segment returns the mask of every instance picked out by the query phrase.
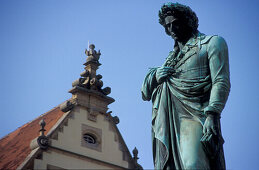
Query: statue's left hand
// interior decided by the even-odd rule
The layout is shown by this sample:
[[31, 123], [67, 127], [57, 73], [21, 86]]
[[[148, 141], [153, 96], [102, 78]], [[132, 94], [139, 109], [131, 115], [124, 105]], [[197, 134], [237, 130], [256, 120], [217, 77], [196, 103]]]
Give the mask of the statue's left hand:
[[219, 122], [218, 124], [219, 118], [219, 116], [217, 116], [214, 114], [208, 114], [208, 115], [205, 121], [203, 128], [203, 133], [206, 134], [206, 133], [209, 134], [213, 133], [213, 134], [217, 135], [219, 131], [219, 126], [218, 128]]

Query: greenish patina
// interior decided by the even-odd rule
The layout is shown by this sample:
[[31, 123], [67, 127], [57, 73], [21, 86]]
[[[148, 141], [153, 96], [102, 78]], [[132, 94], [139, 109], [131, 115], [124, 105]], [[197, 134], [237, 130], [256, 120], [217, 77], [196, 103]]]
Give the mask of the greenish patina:
[[[207, 36], [197, 31], [198, 23], [198, 18], [195, 29], [189, 32], [189, 36], [181, 35], [173, 28], [176, 20], [181, 20], [182, 23], [186, 23], [182, 17], [173, 12], [179, 6], [190, 11], [190, 8], [180, 4], [166, 3], [160, 11], [160, 23], [165, 26], [166, 32], [174, 38], [175, 42], [174, 50], [170, 52], [165, 62], [161, 67], [151, 68], [144, 80], [142, 88], [142, 99], [148, 101], [152, 100], [152, 123], [153, 155], [155, 169], [225, 169], [225, 162], [223, 148], [223, 139], [221, 135], [220, 122], [219, 118], [227, 100], [230, 88], [229, 72], [228, 51], [227, 45], [224, 39], [219, 36]], [[188, 35], [188, 28], [183, 28], [180, 22], [180, 27]], [[167, 14], [163, 18], [161, 15], [163, 12]], [[195, 26], [195, 22], [188, 22]], [[208, 152], [212, 148], [213, 154]]]

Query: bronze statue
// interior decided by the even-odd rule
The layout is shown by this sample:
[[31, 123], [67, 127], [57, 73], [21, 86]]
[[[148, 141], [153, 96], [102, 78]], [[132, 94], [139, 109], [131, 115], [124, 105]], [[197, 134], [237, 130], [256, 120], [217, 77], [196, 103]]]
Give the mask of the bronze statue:
[[143, 100], [152, 101], [152, 124], [153, 156], [155, 169], [225, 169], [225, 162], [223, 148], [224, 141], [221, 134], [220, 121], [220, 116], [228, 97], [230, 89], [228, 50], [225, 40], [221, 37], [216, 35], [208, 36], [203, 34], [198, 31], [198, 19], [195, 13], [187, 6], [176, 3], [166, 3], [161, 8], [159, 12], [159, 23], [164, 26], [166, 33], [174, 39], [175, 43], [173, 51], [170, 52], [164, 64], [160, 67], [150, 69], [144, 81], [142, 88], [142, 94]]

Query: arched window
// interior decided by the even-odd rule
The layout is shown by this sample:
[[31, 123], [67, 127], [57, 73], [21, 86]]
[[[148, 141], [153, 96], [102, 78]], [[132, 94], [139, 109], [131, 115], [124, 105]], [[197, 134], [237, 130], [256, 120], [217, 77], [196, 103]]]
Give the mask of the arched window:
[[96, 150], [100, 152], [102, 151], [102, 130], [94, 127], [92, 127], [88, 125], [82, 124], [81, 141], [81, 146]]
[[86, 134], [85, 133], [83, 137], [85, 141], [85, 142], [89, 144], [96, 144], [96, 137], [94, 135], [87, 133]]

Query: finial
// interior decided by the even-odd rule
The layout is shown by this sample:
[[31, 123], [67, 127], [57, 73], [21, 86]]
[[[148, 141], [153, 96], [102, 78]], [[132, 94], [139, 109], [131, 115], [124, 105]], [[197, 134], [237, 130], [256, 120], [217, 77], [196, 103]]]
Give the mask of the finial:
[[46, 131], [44, 128], [46, 124], [43, 118], [39, 123], [41, 127], [40, 131], [39, 129], [40, 133], [40, 136], [45, 136], [44, 133], [44, 131]]
[[94, 44], [90, 44], [89, 47], [89, 52], [86, 48], [85, 53], [88, 57], [87, 60], [87, 62], [91, 62], [89, 61], [99, 63], [99, 59], [101, 54], [99, 49], [98, 52], [96, 52], [95, 47], [95, 45]]
[[48, 147], [49, 142], [48, 141], [48, 137], [44, 135], [44, 131], [46, 131], [44, 128], [46, 124], [46, 123], [43, 118], [39, 123], [41, 127], [42, 128], [38, 131], [40, 131], [40, 135], [37, 139], [38, 146], [42, 149], [47, 149]]
[[139, 164], [137, 163], [139, 162], [137, 162], [139, 158], [138, 157], [138, 149], [135, 147], [132, 152], [133, 154], [134, 168], [135, 169], [139, 170], [143, 170], [143, 167]]
[[138, 156], [138, 151], [136, 147], [133, 149], [133, 157], [134, 155], [133, 159], [135, 160], [139, 159]]
[[111, 88], [109, 87], [102, 88], [103, 86], [102, 75], [98, 74], [97, 76], [96, 72], [100, 65], [99, 60], [101, 53], [99, 49], [98, 52], [95, 49], [95, 45], [93, 44], [88, 45], [88, 49], [85, 50], [85, 54], [88, 56], [86, 60], [86, 63], [83, 64], [87, 67], [85, 67], [85, 71], [80, 74], [81, 77], [73, 82], [72, 85], [72, 87], [76, 88], [77, 87], [81, 87], [86, 89], [91, 90], [97, 91], [104, 95], [107, 95], [111, 93]]

